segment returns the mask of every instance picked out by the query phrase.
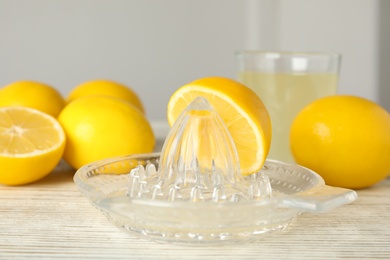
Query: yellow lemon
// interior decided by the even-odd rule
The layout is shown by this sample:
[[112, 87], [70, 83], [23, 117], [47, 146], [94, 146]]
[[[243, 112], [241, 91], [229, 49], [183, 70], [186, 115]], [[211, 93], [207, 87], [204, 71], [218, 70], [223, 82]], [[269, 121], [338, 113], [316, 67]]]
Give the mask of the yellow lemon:
[[390, 116], [387, 111], [375, 103], [366, 99], [354, 96], [341, 95], [322, 98], [311, 103], [298, 114], [291, 127], [290, 138], [290, 143], [293, 155], [297, 163], [313, 170], [320, 174], [329, 185], [358, 189], [370, 186], [384, 179], [390, 172]]
[[91, 95], [100, 95], [114, 97], [124, 100], [129, 102], [140, 110], [145, 113], [143, 105], [140, 99], [136, 93], [130, 88], [122, 84], [113, 81], [105, 80], [93, 80], [91, 81], [85, 82], [75, 87], [69, 94], [67, 98], [68, 103], [78, 98]]
[[142, 112], [127, 102], [116, 98], [104, 96], [86, 96], [88, 97], [79, 98], [68, 104], [59, 115], [58, 119], [64, 129], [67, 138], [67, 142], [64, 154], [64, 159], [73, 167], [77, 169], [86, 164], [99, 160], [111, 157], [137, 153], [145, 153], [152, 152], [155, 144], [155, 138], [151, 127], [148, 121]]
[[196, 80], [185, 85], [176, 90], [170, 98], [167, 109], [167, 116], [169, 124], [172, 126], [176, 119], [186, 107], [189, 104], [197, 97], [201, 96], [206, 98], [217, 111], [223, 120], [229, 131], [235, 144], [240, 162], [241, 174], [246, 175], [256, 172], [262, 167], [269, 151], [271, 140], [271, 124], [269, 115], [267, 110], [260, 98], [250, 89], [244, 85], [234, 80], [221, 77], [208, 77]]
[[39, 82], [33, 81], [17, 81], [6, 86], [0, 89], [0, 107], [11, 106], [21, 106], [33, 108], [39, 110], [52, 116], [57, 117], [60, 112], [65, 105], [65, 101], [61, 94], [57, 90], [51, 86]]
[[20, 185], [30, 183], [38, 180], [49, 174], [56, 166], [62, 157], [65, 145], [65, 136], [63, 130], [57, 120], [50, 116], [37, 110], [24, 107], [13, 106], [0, 108], [0, 183], [8, 185]]

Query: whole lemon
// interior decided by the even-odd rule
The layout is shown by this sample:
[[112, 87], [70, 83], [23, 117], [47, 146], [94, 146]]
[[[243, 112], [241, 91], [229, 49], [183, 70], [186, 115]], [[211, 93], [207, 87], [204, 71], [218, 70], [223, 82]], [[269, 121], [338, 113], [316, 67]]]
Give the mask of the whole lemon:
[[53, 87], [49, 85], [40, 82], [32, 81], [26, 81], [20, 81], [14, 82], [0, 89], [0, 107], [13, 106], [22, 106], [36, 109], [40, 111], [48, 114], [56, 118], [65, 105], [65, 101], [61, 94]]
[[109, 157], [121, 156], [136, 153], [146, 153], [154, 151], [155, 139], [151, 126], [143, 113], [129, 103], [119, 99], [105, 96], [86, 96], [88, 97], [79, 98], [68, 104], [59, 115], [58, 119], [64, 129], [67, 141], [64, 153], [64, 159], [73, 167], [77, 169], [86, 164]]
[[100, 95], [114, 97], [124, 100], [129, 102], [140, 110], [140, 111], [145, 112], [143, 105], [140, 99], [134, 90], [120, 83], [109, 80], [98, 79], [100, 80], [93, 80], [85, 82], [77, 86], [71, 90], [66, 99], [68, 103], [78, 98], [86, 96], [95, 95]]
[[390, 172], [390, 115], [386, 110], [374, 102], [360, 97], [344, 95], [337, 95], [319, 99], [311, 103], [300, 112], [294, 120], [290, 132], [290, 143], [293, 155], [297, 163], [313, 170], [322, 176], [328, 185], [357, 189], [368, 187], [386, 178]]

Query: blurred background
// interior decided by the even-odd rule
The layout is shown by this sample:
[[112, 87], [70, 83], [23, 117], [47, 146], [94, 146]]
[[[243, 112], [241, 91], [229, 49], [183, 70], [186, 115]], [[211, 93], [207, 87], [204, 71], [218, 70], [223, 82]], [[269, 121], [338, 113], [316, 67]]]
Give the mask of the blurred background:
[[153, 121], [164, 121], [166, 108], [170, 95], [179, 87], [197, 78], [216, 75], [236, 78], [235, 51], [244, 49], [298, 51], [338, 52], [342, 54], [342, 61], [339, 93], [356, 95], [377, 101], [390, 112], [390, 1], [382, 0], [201, 0], [194, 1], [176, 0], [36, 0], [32, 1], [14, 0], [0, 0], [0, 88], [14, 81], [26, 79], [39, 81], [55, 86], [65, 97], [77, 84], [94, 79], [110, 79], [126, 84], [136, 91], [145, 105], [148, 118]]

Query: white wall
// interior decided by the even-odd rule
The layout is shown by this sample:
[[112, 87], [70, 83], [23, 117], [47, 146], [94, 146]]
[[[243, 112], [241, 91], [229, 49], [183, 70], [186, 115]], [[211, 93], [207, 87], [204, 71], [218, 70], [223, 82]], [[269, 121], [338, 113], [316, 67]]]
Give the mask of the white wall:
[[165, 120], [165, 110], [169, 97], [178, 87], [196, 78], [213, 75], [236, 77], [234, 52], [239, 49], [265, 49], [299, 51], [336, 51], [342, 53], [343, 57], [339, 92], [359, 95], [388, 104], [389, 91], [382, 91], [389, 83], [389, 78], [381, 75], [387, 75], [383, 66], [389, 65], [389, 54], [384, 61], [382, 53], [389, 48], [382, 45], [390, 36], [382, 33], [390, 28], [380, 27], [382, 17], [390, 15], [389, 4], [383, 6], [384, 0], [206, 0], [189, 1], [183, 0], [82, 0], [36, 0], [32, 1], [0, 0], [0, 86], [22, 79], [39, 80], [53, 85], [65, 95], [76, 85], [84, 81], [97, 78], [108, 78], [122, 82], [134, 88], [145, 104], [148, 117], [152, 120]]
[[363, 96], [374, 100], [378, 100], [378, 47], [378, 1], [356, 0], [329, 0], [325, 1], [311, 0], [286, 1], [284, 0], [281, 7], [280, 22], [281, 31], [280, 38], [280, 49], [291, 48], [301, 50], [324, 51], [334, 51], [342, 53], [342, 61], [339, 93], [348, 93]]
[[386, 0], [381, 0], [379, 7], [379, 26], [378, 30], [379, 38], [379, 44], [378, 48], [379, 52], [379, 88], [379, 102], [390, 112], [390, 1]]
[[68, 0], [64, 1], [48, 0], [20, 1], [8, 0], [0, 0], [0, 87], [19, 79], [39, 80], [53, 85], [66, 95], [72, 87], [84, 81], [97, 78], [110, 78], [127, 84], [136, 90], [145, 104], [147, 114], [150, 119], [165, 119], [165, 110], [169, 97], [178, 87], [197, 78], [212, 75], [235, 77], [234, 51], [242, 46], [244, 39], [243, 33], [244, 21], [244, 6], [241, 1], [229, 0], [200, 0], [196, 1], [168, 0], [161, 1], [157, 0]]
[[377, 101], [379, 100], [379, 83], [378, 70], [380, 55], [378, 47], [380, 42], [379, 33], [379, 1], [357, 0], [268, 0], [264, 1], [250, 1], [254, 9], [259, 3], [274, 15], [268, 15], [268, 20], [264, 21], [265, 14], [260, 17], [264, 10], [258, 13], [260, 28], [253, 28], [262, 32], [254, 48], [290, 51], [337, 52], [342, 53], [342, 62], [339, 86], [339, 94], [352, 94], [362, 96]]

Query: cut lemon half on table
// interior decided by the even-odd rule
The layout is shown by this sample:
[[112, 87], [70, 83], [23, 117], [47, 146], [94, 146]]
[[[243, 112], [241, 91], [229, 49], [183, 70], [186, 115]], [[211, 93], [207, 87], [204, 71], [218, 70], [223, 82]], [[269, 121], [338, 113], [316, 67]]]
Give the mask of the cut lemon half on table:
[[205, 97], [217, 111], [223, 120], [229, 131], [232, 137], [236, 147], [240, 163], [241, 175], [247, 175], [257, 172], [263, 165], [268, 154], [271, 142], [271, 124], [270, 117], [266, 108], [260, 98], [251, 89], [240, 83], [231, 79], [219, 77], [200, 78], [181, 87], [174, 92], [169, 101], [167, 109], [167, 117], [169, 125], [172, 126], [183, 110], [196, 98], [200, 96]]
[[65, 136], [62, 128], [58, 122], [51, 116], [37, 110], [25, 107], [12, 106], [0, 108], [0, 163], [1, 167], [0, 176], [0, 183], [8, 185], [20, 185], [30, 183], [38, 180], [46, 176], [56, 167], [62, 156], [65, 146]]

